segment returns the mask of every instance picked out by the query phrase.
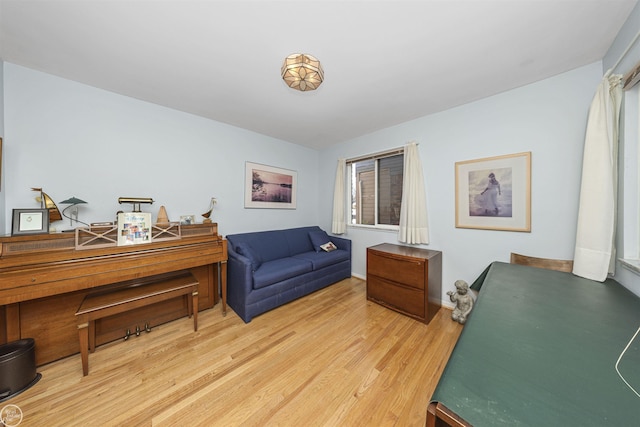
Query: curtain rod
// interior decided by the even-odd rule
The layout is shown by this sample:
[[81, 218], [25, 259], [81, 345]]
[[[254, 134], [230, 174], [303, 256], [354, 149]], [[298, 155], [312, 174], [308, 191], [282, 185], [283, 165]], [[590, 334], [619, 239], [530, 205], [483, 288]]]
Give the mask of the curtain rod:
[[[395, 155], [404, 153], [404, 146], [397, 148], [388, 150], [369, 154], [357, 157], [345, 159], [345, 163], [348, 164], [383, 157], [387, 157]], [[410, 141], [407, 145], [409, 144], [415, 141]], [[416, 146], [420, 144], [416, 142]]]
[[608, 77], [618, 66], [628, 53], [640, 36], [640, 31], [639, 31], [632, 40], [613, 66], [605, 73], [605, 77]]
[[404, 148], [399, 148], [365, 155], [353, 158], [346, 159], [345, 163], [348, 164], [379, 158], [383, 157], [387, 157], [395, 155], [404, 153]]

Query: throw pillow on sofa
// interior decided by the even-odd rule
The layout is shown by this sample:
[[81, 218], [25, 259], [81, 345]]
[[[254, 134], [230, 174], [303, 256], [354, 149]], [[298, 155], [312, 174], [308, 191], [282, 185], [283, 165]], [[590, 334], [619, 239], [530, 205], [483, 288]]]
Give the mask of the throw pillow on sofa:
[[330, 252], [337, 249], [337, 248], [333, 242], [329, 241], [329, 242], [324, 244], [320, 246], [321, 249], [327, 252]]
[[235, 251], [247, 258], [248, 258], [250, 262], [252, 267], [252, 271], [257, 270], [262, 264], [262, 259], [248, 243], [241, 242], [235, 246]]
[[309, 237], [316, 252], [319, 252], [323, 250], [328, 252], [332, 250], [337, 249], [330, 239], [326, 232], [322, 230], [318, 231], [309, 231]]

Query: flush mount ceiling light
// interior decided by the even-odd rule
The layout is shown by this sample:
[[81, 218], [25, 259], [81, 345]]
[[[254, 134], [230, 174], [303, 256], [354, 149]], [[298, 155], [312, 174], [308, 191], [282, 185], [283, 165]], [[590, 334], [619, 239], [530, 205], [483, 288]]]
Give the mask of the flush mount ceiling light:
[[285, 60], [282, 66], [281, 73], [283, 79], [289, 87], [302, 91], [308, 91], [317, 89], [324, 80], [324, 73], [319, 60], [312, 55], [296, 53], [288, 56]]

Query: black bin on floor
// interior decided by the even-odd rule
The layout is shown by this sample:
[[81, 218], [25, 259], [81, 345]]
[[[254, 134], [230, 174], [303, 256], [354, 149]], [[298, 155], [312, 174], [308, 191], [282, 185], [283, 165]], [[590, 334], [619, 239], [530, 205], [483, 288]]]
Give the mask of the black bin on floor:
[[35, 341], [31, 338], [27, 338], [0, 345], [0, 402], [8, 399], [32, 386], [39, 380], [41, 375], [36, 372], [35, 357]]

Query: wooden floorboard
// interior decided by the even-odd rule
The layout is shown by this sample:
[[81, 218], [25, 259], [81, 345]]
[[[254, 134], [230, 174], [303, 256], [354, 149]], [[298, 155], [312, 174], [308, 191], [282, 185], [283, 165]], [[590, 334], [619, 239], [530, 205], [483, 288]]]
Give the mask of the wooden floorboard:
[[369, 426], [423, 426], [425, 421], [427, 403], [463, 327], [450, 319], [450, 311], [443, 308], [428, 326], [368, 301], [365, 282], [353, 277], [255, 318], [247, 325], [231, 310], [224, 318], [219, 305], [199, 314], [199, 330], [193, 333], [193, 322], [185, 318], [155, 327], [151, 333], [100, 346], [89, 357], [89, 375], [83, 378], [80, 354], [37, 368], [43, 377], [35, 386], [0, 405], [17, 404], [23, 412], [22, 426]]

